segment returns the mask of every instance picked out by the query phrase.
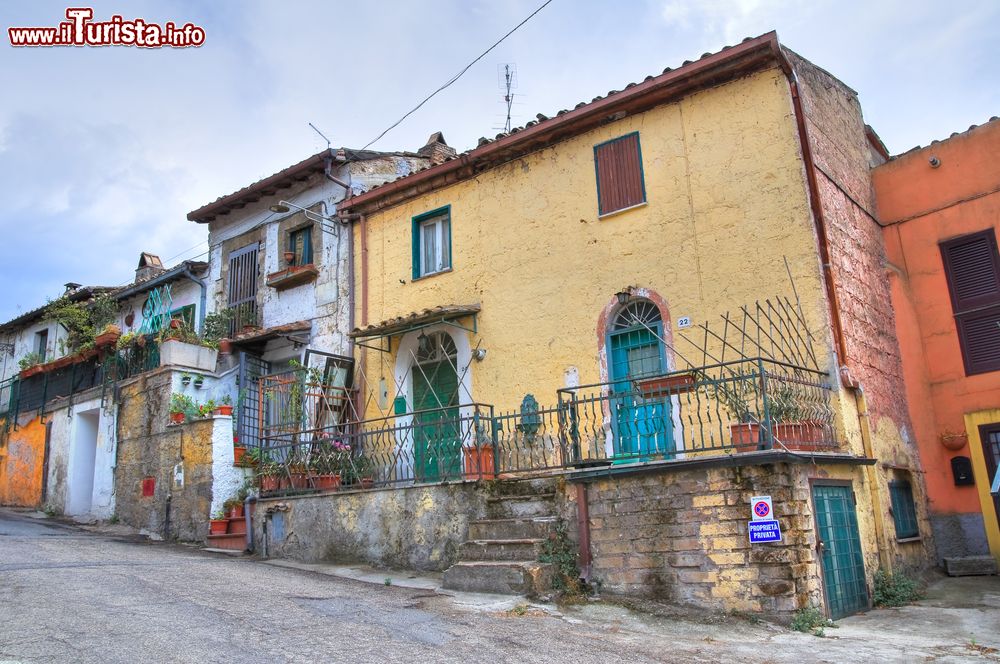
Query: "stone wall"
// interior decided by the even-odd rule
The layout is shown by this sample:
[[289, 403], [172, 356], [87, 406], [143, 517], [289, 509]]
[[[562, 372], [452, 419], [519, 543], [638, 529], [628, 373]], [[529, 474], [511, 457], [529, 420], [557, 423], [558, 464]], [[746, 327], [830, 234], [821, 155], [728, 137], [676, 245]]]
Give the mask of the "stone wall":
[[[805, 606], [822, 604], [815, 550], [815, 538], [806, 466], [782, 464], [769, 465], [669, 470], [653, 473], [623, 475], [592, 481], [588, 486], [592, 557], [591, 579], [609, 592], [652, 598], [715, 610], [756, 612], [783, 617]], [[782, 528], [783, 543], [749, 545], [747, 532], [751, 496], [771, 495], [774, 513]]]
[[463, 483], [341, 493], [259, 501], [255, 512], [254, 525], [257, 552], [272, 557], [286, 557], [308, 562], [361, 562], [382, 567], [442, 571], [457, 560], [459, 547], [467, 538], [469, 521], [485, 516], [487, 492], [485, 485], [468, 482]]
[[[169, 425], [168, 406], [173, 384], [173, 371], [165, 369], [143, 375], [122, 385], [118, 426], [119, 444], [116, 477], [116, 514], [122, 522], [160, 537], [190, 541], [204, 541], [208, 533], [208, 526], [213, 494], [213, 432], [216, 420], [230, 418], [210, 418], [181, 425]], [[154, 483], [153, 496], [143, 496], [143, 481], [151, 478]], [[183, 472], [183, 483], [175, 482], [175, 471], [179, 467]]]

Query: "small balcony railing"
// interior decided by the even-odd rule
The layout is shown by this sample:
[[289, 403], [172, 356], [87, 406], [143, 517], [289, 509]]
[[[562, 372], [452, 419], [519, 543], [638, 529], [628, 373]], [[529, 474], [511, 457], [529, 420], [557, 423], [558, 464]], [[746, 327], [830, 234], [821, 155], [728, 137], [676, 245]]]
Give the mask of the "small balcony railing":
[[544, 408], [527, 399], [519, 410], [499, 412], [490, 404], [473, 403], [362, 420], [346, 418], [349, 408], [336, 399], [350, 400], [346, 393], [302, 382], [297, 389], [292, 378], [274, 377], [261, 411], [271, 420], [261, 425], [261, 445], [255, 454], [263, 492], [319, 490], [352, 485], [357, 487], [492, 478], [502, 474], [529, 473], [548, 469], [686, 459], [704, 455], [776, 449], [800, 453], [836, 450], [828, 376], [819, 372], [760, 358], [718, 364], [627, 381], [608, 382], [558, 390], [558, 405]]

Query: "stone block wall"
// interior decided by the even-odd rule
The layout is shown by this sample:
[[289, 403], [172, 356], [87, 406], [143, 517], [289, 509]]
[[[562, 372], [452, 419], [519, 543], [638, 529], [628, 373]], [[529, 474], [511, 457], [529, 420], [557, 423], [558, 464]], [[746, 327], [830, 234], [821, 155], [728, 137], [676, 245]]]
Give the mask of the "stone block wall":
[[362, 562], [376, 566], [406, 569], [442, 571], [457, 561], [459, 548], [468, 537], [468, 522], [486, 515], [487, 484], [463, 483], [398, 488], [370, 491], [355, 491], [315, 496], [262, 500], [256, 506], [254, 523], [257, 551], [271, 557], [286, 557], [308, 562]]
[[[588, 487], [592, 556], [591, 578], [606, 591], [692, 605], [715, 610], [756, 612], [781, 617], [805, 606], [822, 604], [808, 481], [802, 466], [782, 464], [725, 468], [677, 470], [666, 472], [625, 475], [594, 481]], [[780, 544], [749, 545], [747, 532], [751, 496], [770, 495], [784, 538]]]

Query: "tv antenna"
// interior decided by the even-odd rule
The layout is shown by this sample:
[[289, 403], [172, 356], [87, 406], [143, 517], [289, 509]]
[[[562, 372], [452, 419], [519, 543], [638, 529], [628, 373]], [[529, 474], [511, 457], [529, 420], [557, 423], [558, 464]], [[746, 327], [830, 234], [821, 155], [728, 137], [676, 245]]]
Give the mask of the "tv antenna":
[[308, 125], [320, 136], [326, 141], [327, 145], [327, 149], [331, 149], [331, 141], [311, 122], [307, 122]]
[[506, 119], [503, 131], [508, 134], [511, 129], [511, 114], [514, 96], [512, 90], [517, 88], [517, 76], [516, 63], [503, 63], [498, 65], [498, 82], [499, 86], [505, 93], [503, 98], [506, 105]]

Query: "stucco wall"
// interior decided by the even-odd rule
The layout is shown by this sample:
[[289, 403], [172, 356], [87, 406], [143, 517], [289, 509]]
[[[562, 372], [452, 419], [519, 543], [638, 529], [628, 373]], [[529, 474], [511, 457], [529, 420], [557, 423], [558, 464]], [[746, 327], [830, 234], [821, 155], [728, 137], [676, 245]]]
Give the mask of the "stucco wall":
[[467, 538], [469, 521], [485, 517], [487, 490], [482, 484], [469, 482], [371, 491], [344, 492], [330, 495], [259, 501], [254, 518], [255, 537], [258, 552], [273, 557], [286, 557], [309, 562], [362, 562], [383, 567], [422, 570], [444, 570], [457, 560], [458, 548]]
[[[1000, 174], [995, 163], [1000, 146], [1000, 122], [994, 121], [921, 149], [910, 151], [875, 169], [872, 177], [878, 192], [879, 212], [893, 277], [893, 301], [897, 314], [897, 332], [903, 354], [903, 367], [914, 430], [926, 474], [927, 487], [936, 530], [949, 535], [941, 538], [939, 556], [986, 553], [986, 528], [997, 529], [997, 515], [990, 499], [981, 495], [989, 483], [976, 427], [969, 428], [970, 417], [980, 424], [997, 421], [977, 416], [1000, 404], [1000, 371], [966, 376], [939, 246], [939, 242], [992, 227], [1000, 235]], [[975, 486], [955, 486], [950, 463], [954, 456], [969, 456], [974, 462]], [[952, 451], [941, 445], [941, 434], [967, 434], [971, 443]], [[1000, 561], [1000, 534], [989, 547]], [[937, 156], [941, 165], [932, 169], [929, 158]]]
[[35, 414], [26, 414], [18, 419], [16, 428], [12, 425], [7, 440], [0, 439], [0, 505], [31, 507], [40, 506], [42, 494], [44, 449], [46, 426]]
[[[199, 286], [186, 278], [182, 278], [168, 284], [170, 289], [170, 309], [175, 310], [190, 305], [194, 305], [194, 318], [196, 327], [200, 318], [200, 299], [201, 291]], [[143, 322], [143, 307], [151, 293], [147, 292], [136, 295], [121, 303], [119, 319], [117, 323], [123, 332], [134, 332], [139, 330]], [[126, 320], [130, 314], [132, 318], [132, 325], [127, 325]]]
[[[439, 305], [481, 303], [477, 336], [469, 338], [472, 347], [481, 342], [489, 355], [470, 369], [474, 399], [514, 409], [528, 392], [545, 405], [552, 404], [567, 372], [584, 384], [600, 381], [602, 362], [598, 336], [602, 316], [622, 288], [635, 285], [663, 300], [666, 336], [675, 332], [670, 321], [687, 315], [695, 325], [774, 294], [791, 295], [784, 259], [788, 259], [818, 351], [825, 361], [829, 339], [819, 268], [787, 83], [778, 69], [762, 72], [608, 124], [403, 204], [367, 216], [368, 310], [365, 316], [361, 294], [361, 224], [355, 224], [358, 324], [372, 323]], [[647, 205], [598, 220], [593, 145], [634, 131], [640, 133]], [[411, 217], [450, 204], [453, 271], [412, 281]], [[384, 377], [390, 390], [387, 407], [393, 403], [395, 355], [368, 352], [366, 392]]]

